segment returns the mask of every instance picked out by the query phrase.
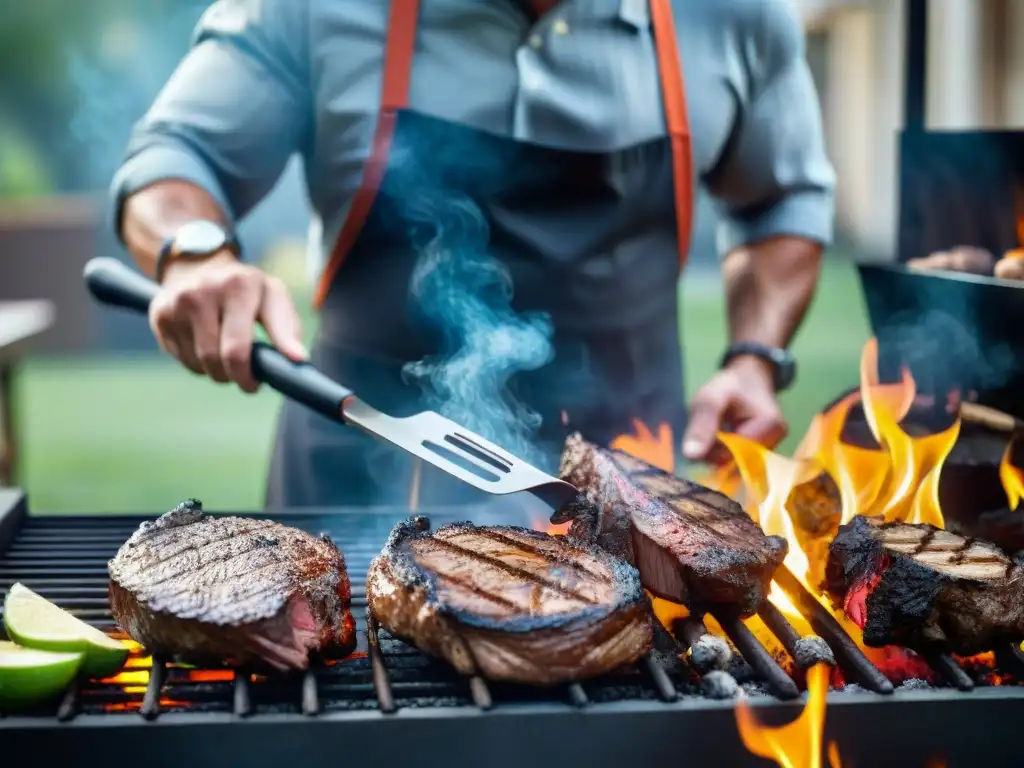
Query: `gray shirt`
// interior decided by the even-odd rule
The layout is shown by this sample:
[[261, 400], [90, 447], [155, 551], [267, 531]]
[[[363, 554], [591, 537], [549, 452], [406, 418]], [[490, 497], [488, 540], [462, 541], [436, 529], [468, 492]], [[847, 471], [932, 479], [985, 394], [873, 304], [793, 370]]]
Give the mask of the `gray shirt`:
[[[117, 217], [125, 196], [159, 179], [187, 179], [210, 192], [230, 218], [242, 218], [274, 185], [292, 154], [302, 154], [310, 199], [321, 226], [321, 256], [329, 253], [361, 178], [379, 108], [384, 40], [389, 3], [376, 0], [217, 0], [197, 25], [193, 47], [135, 128], [125, 160], [111, 184]], [[423, 0], [409, 107], [427, 114], [541, 145], [588, 151], [615, 151], [666, 135], [654, 44], [646, 0], [562, 0], [555, 10], [534, 24], [513, 0]], [[825, 153], [817, 97], [804, 55], [803, 32], [792, 0], [672, 0], [690, 115], [696, 179], [713, 195], [722, 213], [718, 242], [721, 253], [772, 235], [794, 235], [825, 243], [831, 240], [834, 208], [834, 175]]]

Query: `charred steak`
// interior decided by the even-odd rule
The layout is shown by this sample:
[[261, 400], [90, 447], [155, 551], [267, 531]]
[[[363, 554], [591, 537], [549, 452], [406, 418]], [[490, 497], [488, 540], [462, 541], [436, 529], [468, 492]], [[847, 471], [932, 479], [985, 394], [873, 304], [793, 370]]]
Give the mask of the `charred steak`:
[[886, 523], [880, 518], [857, 517], [841, 527], [831, 545], [826, 570], [826, 586], [833, 598], [842, 604], [848, 616], [864, 630], [864, 642], [870, 646], [900, 645], [922, 652], [950, 652], [968, 656], [1024, 639], [1024, 570], [993, 545], [968, 538], [924, 524]]
[[425, 652], [445, 659], [461, 673], [497, 680], [544, 685], [590, 678], [634, 661], [650, 650], [652, 641], [649, 606], [635, 569], [594, 547], [577, 546], [563, 538], [512, 526], [477, 527], [469, 523], [449, 524], [431, 533], [428, 519], [419, 517], [400, 522], [393, 530], [381, 554], [370, 564], [366, 588], [370, 613], [395, 636], [407, 640]]
[[593, 542], [637, 567], [643, 585], [654, 595], [699, 610], [725, 605], [746, 615], [754, 612], [767, 594], [773, 574], [788, 552], [784, 538], [766, 535], [737, 503], [724, 495], [648, 465], [623, 452], [599, 448], [575, 434], [566, 439], [559, 476], [579, 489], [583, 497], [552, 517], [553, 521], [574, 520], [568, 536], [582, 542]]
[[277, 669], [307, 668], [309, 652], [332, 649], [345, 655], [355, 648], [355, 623], [350, 611], [350, 586], [342, 553], [327, 537], [318, 537], [271, 521], [204, 515], [200, 502], [192, 498], [152, 522], [143, 523], [108, 564], [110, 601], [113, 616], [127, 634], [152, 652], [202, 658], [219, 656], [241, 664], [264, 662]]

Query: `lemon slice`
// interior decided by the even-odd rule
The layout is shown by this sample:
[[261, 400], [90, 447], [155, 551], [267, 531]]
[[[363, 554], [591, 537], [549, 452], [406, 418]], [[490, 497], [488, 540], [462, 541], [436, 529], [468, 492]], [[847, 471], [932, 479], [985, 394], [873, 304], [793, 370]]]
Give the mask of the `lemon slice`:
[[83, 654], [81, 670], [86, 677], [101, 678], [115, 674], [124, 664], [130, 651], [124, 644], [91, 626], [19, 583], [15, 583], [9, 590], [4, 603], [4, 625], [10, 638], [24, 647], [36, 650]]
[[83, 657], [82, 653], [57, 653], [30, 649], [5, 641], [0, 641], [0, 711], [11, 711], [33, 707], [57, 696], [73, 681], [79, 670]]

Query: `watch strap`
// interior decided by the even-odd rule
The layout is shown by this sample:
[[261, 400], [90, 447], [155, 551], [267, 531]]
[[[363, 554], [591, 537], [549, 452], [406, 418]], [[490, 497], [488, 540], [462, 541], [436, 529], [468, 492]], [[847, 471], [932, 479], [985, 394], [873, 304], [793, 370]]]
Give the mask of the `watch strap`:
[[786, 390], [792, 384], [795, 377], [795, 362], [790, 352], [781, 348], [774, 347], [753, 341], [740, 341], [732, 344], [727, 348], [720, 362], [720, 367], [726, 367], [734, 358], [745, 355], [750, 355], [766, 362], [772, 371], [773, 386], [776, 391]]
[[[175, 255], [174, 249], [177, 242], [177, 233], [165, 239], [158, 252], [154, 273], [154, 279], [158, 284], [162, 284], [165, 272], [170, 261]], [[212, 255], [217, 252], [226, 249], [240, 257], [240, 244], [236, 235], [225, 229], [225, 242], [215, 250], [205, 254], [189, 252], [176, 255], [194, 258]]]

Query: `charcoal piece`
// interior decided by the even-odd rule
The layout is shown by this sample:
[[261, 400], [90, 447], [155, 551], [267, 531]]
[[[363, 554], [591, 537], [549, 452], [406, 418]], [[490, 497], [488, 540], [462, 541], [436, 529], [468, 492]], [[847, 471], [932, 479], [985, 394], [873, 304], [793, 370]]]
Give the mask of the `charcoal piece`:
[[710, 698], [722, 700], [735, 698], [739, 691], [740, 687], [736, 680], [727, 672], [720, 670], [713, 670], [702, 676], [702, 688], [705, 695]]

